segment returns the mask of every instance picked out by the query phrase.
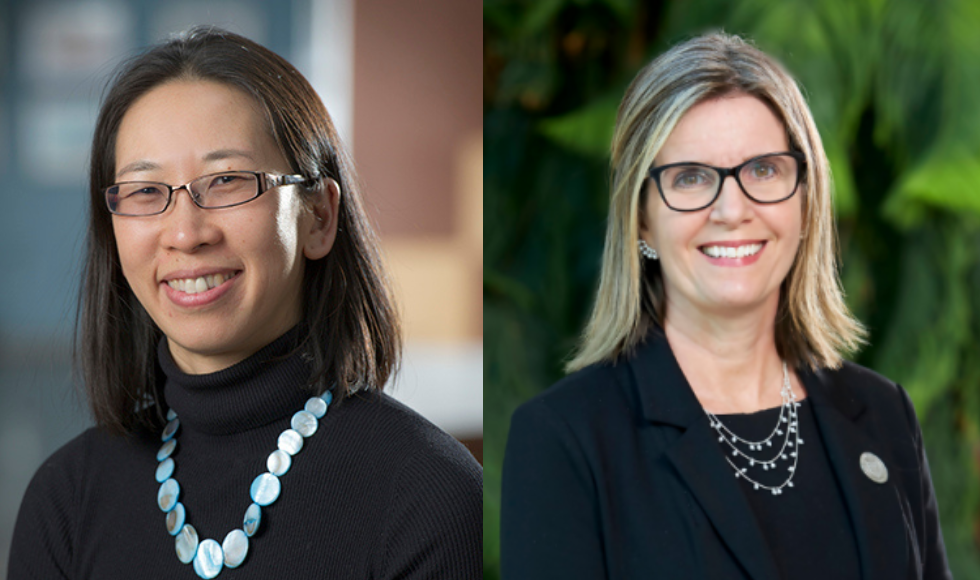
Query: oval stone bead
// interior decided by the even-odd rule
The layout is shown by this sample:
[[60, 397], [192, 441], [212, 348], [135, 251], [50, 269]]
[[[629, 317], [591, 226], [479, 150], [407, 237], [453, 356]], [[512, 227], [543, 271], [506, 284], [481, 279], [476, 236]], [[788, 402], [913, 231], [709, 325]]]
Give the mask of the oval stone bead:
[[176, 433], [178, 428], [180, 424], [179, 419], [175, 418], [164, 427], [161, 437], [162, 441], [166, 442], [172, 439]]
[[186, 511], [182, 503], [178, 502], [174, 508], [174, 509], [166, 513], [166, 527], [169, 534], [175, 536], [179, 533], [184, 525], [186, 518]]
[[321, 418], [325, 415], [327, 408], [327, 403], [320, 397], [311, 397], [306, 403], [304, 407], [305, 411], [312, 413], [316, 418]]
[[311, 413], [305, 410], [296, 412], [291, 419], [291, 425], [294, 430], [304, 437], [309, 437], [316, 432], [318, 425], [317, 418]]
[[223, 566], [223, 562], [224, 558], [221, 546], [214, 539], [207, 539], [201, 542], [193, 561], [194, 570], [200, 578], [209, 579], [215, 578], [220, 572]]
[[287, 429], [281, 433], [278, 439], [278, 448], [291, 455], [294, 455], [302, 449], [303, 443], [303, 438], [298, 432], [292, 429]]
[[329, 390], [324, 393], [321, 397], [328, 406], [330, 405], [333, 399], [332, 391]]
[[250, 489], [250, 494], [253, 501], [260, 506], [266, 506], [274, 502], [279, 496], [281, 489], [281, 483], [278, 477], [269, 473], [263, 473], [254, 479]]
[[230, 568], [236, 568], [243, 562], [247, 554], [249, 545], [248, 538], [243, 530], [239, 529], [235, 529], [227, 534], [221, 545], [224, 558], [224, 565]]
[[276, 476], [280, 476], [286, 473], [289, 469], [291, 465], [291, 456], [285, 452], [278, 449], [270, 454], [267, 460], [267, 467], [269, 472]]
[[261, 509], [258, 504], [252, 503], [246, 510], [243, 522], [243, 529], [246, 535], [250, 537], [254, 535], [258, 530], [261, 519]]
[[169, 457], [161, 461], [156, 470], [156, 481], [161, 483], [170, 478], [174, 472], [175, 464], [174, 460]]
[[177, 444], [177, 439], [171, 439], [163, 444], [158, 452], [156, 456], [157, 461], [162, 461], [167, 458], [171, 456], [175, 449]]
[[161, 510], [165, 512], [171, 511], [177, 503], [180, 490], [178, 482], [171, 478], [166, 480], [162, 483], [158, 492], [158, 504]]
[[195, 528], [192, 525], [188, 524], [182, 527], [175, 540], [176, 550], [178, 558], [182, 563], [187, 564], [194, 560], [198, 549], [198, 535]]
[[178, 417], [176, 413], [172, 408], [167, 411], [166, 418], [169, 422], [170, 421]]

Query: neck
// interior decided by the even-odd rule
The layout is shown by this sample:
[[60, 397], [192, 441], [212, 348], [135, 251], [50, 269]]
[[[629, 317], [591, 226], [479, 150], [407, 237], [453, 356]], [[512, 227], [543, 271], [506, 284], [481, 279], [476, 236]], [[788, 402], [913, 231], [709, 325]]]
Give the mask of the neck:
[[[781, 405], [782, 362], [775, 345], [775, 318], [778, 300], [773, 300], [757, 310], [737, 315], [721, 317], [669, 302], [664, 331], [676, 359], [695, 394], [705, 409], [715, 414], [748, 413]], [[802, 398], [797, 381], [791, 376], [798, 398]]]
[[299, 350], [300, 330], [295, 327], [246, 359], [232, 366], [213, 373], [201, 374], [189, 374], [180, 369], [172, 357], [165, 338], [158, 344], [158, 361], [165, 376], [164, 395], [167, 406], [175, 411], [181, 419], [181, 429], [216, 435], [225, 435], [241, 432], [268, 424], [295, 412], [313, 392], [308, 386], [310, 367]]

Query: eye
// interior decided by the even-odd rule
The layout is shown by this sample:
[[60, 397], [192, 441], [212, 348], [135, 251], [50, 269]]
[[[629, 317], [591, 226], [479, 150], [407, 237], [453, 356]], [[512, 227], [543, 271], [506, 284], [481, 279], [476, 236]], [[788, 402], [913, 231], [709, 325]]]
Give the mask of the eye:
[[749, 175], [752, 179], [759, 180], [764, 180], [769, 179], [778, 175], [778, 168], [772, 163], [768, 161], [759, 161], [752, 164], [749, 169]]
[[695, 168], [682, 169], [682, 170], [672, 178], [671, 186], [676, 189], [698, 189], [710, 184], [714, 181], [705, 169]]
[[217, 176], [213, 179], [211, 183], [211, 187], [220, 186], [233, 185], [237, 182], [243, 181], [243, 179], [240, 175], [232, 174], [225, 174]]
[[166, 195], [161, 186], [157, 184], [149, 183], [141, 183], [136, 182], [132, 183], [127, 183], [119, 184], [118, 189], [118, 196], [122, 198], [154, 196]]

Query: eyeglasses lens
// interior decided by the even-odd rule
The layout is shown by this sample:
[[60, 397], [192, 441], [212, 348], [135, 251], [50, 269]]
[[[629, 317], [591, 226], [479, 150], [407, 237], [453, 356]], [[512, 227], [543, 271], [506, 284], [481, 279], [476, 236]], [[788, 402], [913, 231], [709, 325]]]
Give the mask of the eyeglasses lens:
[[[755, 159], [741, 168], [738, 174], [739, 181], [747, 194], [756, 201], [766, 203], [781, 201], [792, 195], [797, 184], [799, 167], [797, 159], [790, 155], [771, 155]], [[681, 210], [691, 210], [703, 208], [710, 204], [717, 194], [721, 185], [722, 175], [713, 168], [693, 164], [669, 167], [660, 173], [659, 183], [665, 198], [670, 207]]]
[[[217, 208], [237, 205], [254, 199], [259, 193], [258, 175], [246, 172], [227, 172], [200, 177], [189, 184], [189, 192], [197, 205], [208, 208]], [[140, 216], [160, 213], [166, 209], [170, 195], [169, 187], [164, 184], [151, 182], [126, 182], [110, 186], [106, 191], [106, 201], [111, 212], [120, 215]]]
[[257, 196], [258, 192], [257, 176], [251, 173], [239, 172], [231, 172], [201, 177], [190, 184], [196, 199], [201, 206], [215, 208], [236, 205], [248, 201]]

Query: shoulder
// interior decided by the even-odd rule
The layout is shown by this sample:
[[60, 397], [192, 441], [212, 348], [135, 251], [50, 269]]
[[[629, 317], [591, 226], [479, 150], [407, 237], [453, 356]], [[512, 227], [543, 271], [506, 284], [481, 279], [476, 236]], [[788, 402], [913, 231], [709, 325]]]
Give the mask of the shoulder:
[[515, 410], [511, 418], [506, 452], [520, 454], [528, 450], [539, 449], [545, 455], [554, 455], [560, 451], [580, 461], [587, 462], [612, 444], [627, 436], [624, 432], [633, 428], [638, 411], [629, 376], [622, 363], [605, 363], [590, 366], [565, 376], [547, 389], [526, 401]]
[[366, 452], [374, 452], [392, 456], [413, 456], [417, 461], [457, 464], [469, 470], [480, 467], [472, 456], [457, 440], [413, 410], [385, 393], [377, 392], [361, 392], [353, 395], [331, 412], [343, 429], [349, 432], [361, 443], [357, 445]]
[[417, 413], [386, 394], [372, 392], [353, 395], [331, 412], [342, 419], [337, 427], [353, 435], [346, 441], [364, 461], [367, 471], [361, 493], [378, 493], [381, 522], [379, 541], [384, 548], [380, 551], [378, 564], [382, 577], [400, 576], [407, 570], [414, 570], [422, 576], [448, 572], [454, 577], [477, 578], [482, 564], [481, 553], [483, 479], [482, 469], [473, 457], [459, 442]]
[[908, 396], [904, 388], [897, 383], [877, 372], [868, 368], [846, 360], [840, 368], [831, 370], [827, 369], [818, 372], [831, 380], [823, 383], [830, 385], [832, 390], [831, 395], [858, 401], [867, 405], [878, 406], [890, 404], [904, 406], [908, 403]]
[[631, 408], [635, 405], [629, 385], [630, 379], [624, 361], [594, 364], [566, 375], [544, 391], [530, 398], [515, 411], [511, 422], [517, 423], [526, 421], [535, 422], [543, 419], [564, 423], [573, 428], [582, 427], [590, 423], [607, 419], [610, 414], [620, 416], [632, 413]]
[[817, 372], [821, 384], [826, 388], [828, 397], [849, 416], [859, 416], [866, 413], [873, 419], [872, 423], [893, 432], [897, 429], [905, 430], [917, 435], [919, 428], [913, 404], [904, 387], [877, 372], [852, 362], [845, 361], [839, 369], [825, 369]]
[[94, 427], [87, 430], [60, 448], [43, 462], [33, 476], [23, 497], [15, 526], [10, 561], [11, 577], [68, 577], [72, 564], [73, 549], [80, 535], [86, 531], [80, 521], [88, 497], [104, 478], [104, 473], [116, 473], [141, 455], [135, 451], [147, 444], [136, 437], [114, 436]]
[[573, 425], [579, 424], [601, 413], [603, 408], [610, 407], [621, 408], [624, 402], [622, 383], [624, 378], [619, 365], [608, 363], [589, 366], [567, 375], [542, 392], [525, 401], [513, 414], [513, 421], [535, 421], [545, 418], [567, 422]]
[[867, 394], [872, 396], [883, 395], [896, 395], [900, 387], [893, 381], [873, 370], [850, 361], [844, 361], [840, 369], [825, 371], [835, 375], [837, 379], [847, 386], [863, 390]]
[[358, 459], [357, 464], [364, 479], [373, 481], [384, 488], [394, 502], [415, 490], [421, 494], [434, 489], [463, 496], [482, 496], [482, 469], [466, 448], [451, 436], [413, 410], [382, 392], [359, 392], [347, 398], [331, 412], [332, 418], [332, 430], [330, 439], [346, 449], [345, 454]]
[[64, 445], [47, 458], [36, 471], [24, 496], [23, 509], [28, 509], [32, 501], [47, 502], [49, 507], [62, 506], [66, 508], [80, 504], [106, 473], [128, 473], [136, 463], [146, 463], [149, 469], [153, 467], [156, 440], [139, 434], [115, 435], [97, 427], [91, 427]]
[[128, 464], [130, 456], [135, 456], [150, 443], [144, 438], [138, 435], [113, 435], [97, 427], [91, 427], [80, 434], [57, 450], [42, 463], [33, 478], [29, 489], [47, 488], [61, 484], [70, 484], [74, 481], [85, 477], [87, 472], [116, 464]]

